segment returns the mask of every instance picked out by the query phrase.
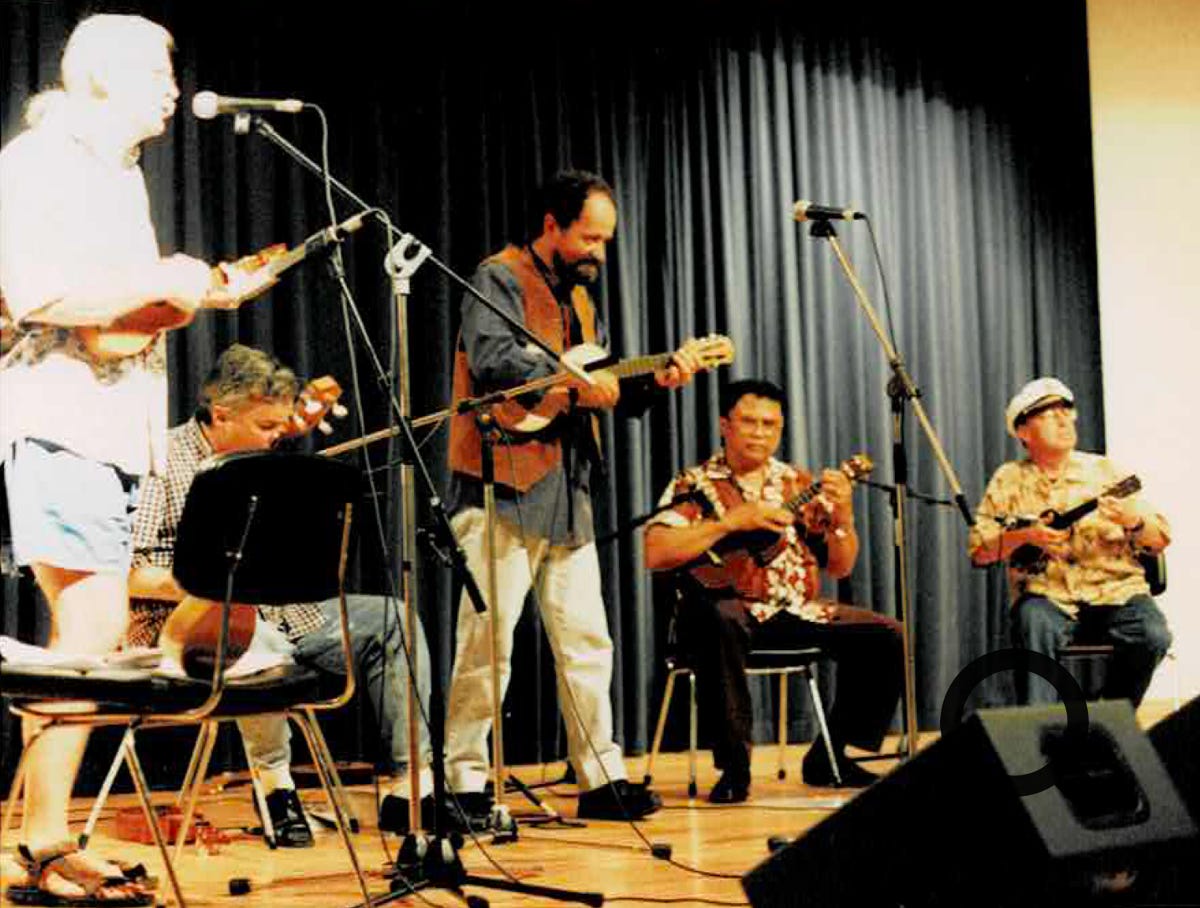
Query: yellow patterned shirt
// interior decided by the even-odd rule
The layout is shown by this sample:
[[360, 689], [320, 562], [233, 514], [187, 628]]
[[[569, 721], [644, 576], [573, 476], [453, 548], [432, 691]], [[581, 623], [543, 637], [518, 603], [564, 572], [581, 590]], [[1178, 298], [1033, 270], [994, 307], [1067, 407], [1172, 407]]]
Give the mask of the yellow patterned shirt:
[[[1009, 567], [1009, 589], [1013, 601], [1025, 595], [1044, 596], [1068, 613], [1074, 615], [1079, 604], [1102, 605], [1123, 605], [1134, 595], [1150, 593], [1143, 569], [1137, 559], [1138, 550], [1130, 533], [1094, 510], [1071, 526], [1068, 557], [1050, 559], [1044, 571], [1029, 573]], [[1104, 456], [1087, 452], [1072, 451], [1062, 475], [1053, 480], [1029, 459], [1004, 463], [993, 475], [977, 511], [975, 524], [969, 535], [968, 550], [972, 558], [1000, 545], [1006, 523], [1018, 518], [1037, 518], [1048, 509], [1061, 513], [1099, 495], [1129, 475]], [[1156, 513], [1158, 524], [1165, 537], [1170, 535], [1166, 518]]]

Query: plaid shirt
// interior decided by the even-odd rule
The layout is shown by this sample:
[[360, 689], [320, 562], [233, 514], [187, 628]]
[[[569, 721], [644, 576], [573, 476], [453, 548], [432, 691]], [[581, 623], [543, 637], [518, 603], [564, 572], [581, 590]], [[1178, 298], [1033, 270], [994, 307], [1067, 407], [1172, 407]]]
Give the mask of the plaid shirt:
[[[169, 431], [166, 473], [162, 476], [154, 475], [145, 477], [133, 529], [133, 568], [150, 565], [168, 568], [172, 566], [177, 532], [188, 490], [202, 463], [213, 454], [213, 450], [195, 418]], [[163, 625], [174, 607], [174, 603], [134, 598], [131, 602], [131, 618], [126, 643], [132, 646], [155, 646]], [[315, 603], [281, 606], [259, 606], [259, 614], [263, 619], [278, 626], [292, 642], [321, 627], [325, 622], [325, 615]]]
[[[1065, 612], [1074, 615], [1080, 602], [1095, 605], [1122, 605], [1135, 595], [1150, 593], [1144, 571], [1137, 559], [1138, 550], [1134, 539], [1124, 528], [1101, 517], [1096, 510], [1072, 525], [1067, 558], [1051, 558], [1042, 573], [1028, 573], [1009, 567], [1010, 594], [1014, 600], [1025, 594], [1043, 596], [1053, 601]], [[1037, 518], [1048, 508], [1062, 513], [1096, 496], [1128, 475], [1107, 458], [1090, 452], [1073, 451], [1061, 476], [1053, 480], [1028, 458], [1003, 464], [993, 475], [977, 511], [975, 523], [969, 535], [968, 548], [971, 555], [999, 547], [1006, 523], [1013, 518]], [[1169, 526], [1163, 515], [1155, 513], [1160, 531], [1169, 537]]]
[[[687, 526], [705, 519], [710, 513], [717, 518], [723, 517], [729, 507], [741, 501], [762, 500], [782, 505], [813, 482], [810, 474], [771, 457], [761, 491], [740, 483], [729, 466], [722, 449], [700, 465], [685, 469], [672, 480], [660, 499], [659, 505], [666, 505], [677, 495], [695, 489], [703, 492], [709, 507], [689, 501], [657, 515], [650, 525]], [[762, 591], [751, 599], [746, 590], [738, 590], [754, 618], [762, 622], [785, 610], [806, 620], [823, 623], [828, 621], [825, 605], [815, 601], [819, 590], [819, 555], [823, 560], [825, 551], [814, 552], [812, 546], [823, 547], [807, 533], [813, 529], [795, 522], [785, 531], [786, 545], [770, 562], [762, 566], [758, 586]]]

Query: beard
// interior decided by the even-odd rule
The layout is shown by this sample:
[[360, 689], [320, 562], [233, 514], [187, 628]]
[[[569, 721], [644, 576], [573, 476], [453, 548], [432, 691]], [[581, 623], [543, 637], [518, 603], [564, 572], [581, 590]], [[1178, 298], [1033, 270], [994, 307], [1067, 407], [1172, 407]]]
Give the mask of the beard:
[[555, 252], [554, 257], [554, 264], [555, 272], [563, 282], [571, 286], [582, 286], [591, 285], [597, 282], [600, 274], [600, 262], [590, 257], [581, 258], [573, 262], [566, 262], [559, 253]]

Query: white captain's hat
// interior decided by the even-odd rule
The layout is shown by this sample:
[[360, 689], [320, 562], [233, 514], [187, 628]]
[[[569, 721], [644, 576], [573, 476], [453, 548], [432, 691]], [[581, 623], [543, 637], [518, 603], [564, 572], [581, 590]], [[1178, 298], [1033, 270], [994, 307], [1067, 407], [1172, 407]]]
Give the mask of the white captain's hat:
[[1016, 438], [1016, 430], [1025, 420], [1039, 412], [1052, 406], [1064, 404], [1069, 407], [1074, 408], [1074, 393], [1060, 379], [1050, 376], [1043, 376], [1028, 382], [1013, 396], [1006, 407], [1005, 416], [1008, 433]]

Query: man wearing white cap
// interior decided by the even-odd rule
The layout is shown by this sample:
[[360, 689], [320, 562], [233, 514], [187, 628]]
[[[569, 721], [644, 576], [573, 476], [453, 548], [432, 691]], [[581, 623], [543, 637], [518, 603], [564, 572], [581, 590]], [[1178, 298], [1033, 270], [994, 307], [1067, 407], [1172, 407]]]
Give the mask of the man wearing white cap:
[[[1170, 647], [1171, 637], [1164, 617], [1152, 598], [1139, 555], [1162, 551], [1170, 541], [1168, 520], [1139, 495], [1104, 494], [1129, 475], [1104, 456], [1077, 450], [1076, 415], [1073, 392], [1056, 377], [1040, 377], [1026, 384], [1012, 398], [1004, 413], [1009, 433], [1022, 442], [1028, 457], [1000, 465], [989, 483], [968, 539], [969, 555], [976, 566], [1009, 561], [1009, 581], [1013, 607], [1013, 637], [1017, 646], [1055, 658], [1059, 648], [1072, 642], [1112, 644], [1115, 648], [1101, 697], [1127, 698], [1139, 705], [1156, 667]], [[1052, 528], [1042, 517], [1049, 510], [1060, 515], [1090, 500], [1096, 500], [1096, 508], [1063, 530]], [[1023, 702], [1055, 702], [1054, 688], [1040, 678], [1030, 677], [1027, 691], [1017, 691]], [[1033, 563], [1012, 556], [1026, 545], [1043, 551], [1046, 557]]]

